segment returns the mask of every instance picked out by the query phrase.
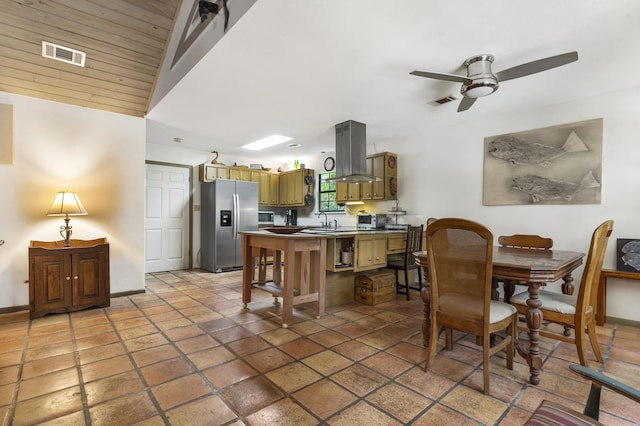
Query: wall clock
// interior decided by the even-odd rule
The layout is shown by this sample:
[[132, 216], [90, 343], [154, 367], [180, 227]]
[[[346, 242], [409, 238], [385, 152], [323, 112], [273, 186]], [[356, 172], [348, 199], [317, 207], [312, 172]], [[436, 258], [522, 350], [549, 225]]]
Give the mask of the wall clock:
[[329, 172], [333, 170], [335, 167], [335, 159], [332, 157], [330, 156], [326, 158], [324, 162], [324, 166], [325, 170]]

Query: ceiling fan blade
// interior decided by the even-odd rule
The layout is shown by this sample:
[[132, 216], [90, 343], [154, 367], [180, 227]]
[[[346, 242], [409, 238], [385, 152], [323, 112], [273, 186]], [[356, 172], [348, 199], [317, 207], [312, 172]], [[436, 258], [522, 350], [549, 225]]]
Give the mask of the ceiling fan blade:
[[466, 97], [466, 96], [462, 98], [462, 99], [456, 112], [460, 112], [468, 110], [475, 102], [478, 98]]
[[520, 65], [500, 71], [495, 74], [499, 82], [505, 81], [533, 74], [567, 64], [578, 60], [578, 55], [576, 51], [567, 53], [545, 58]]
[[412, 75], [442, 80], [448, 81], [459, 82], [464, 82], [468, 80], [468, 77], [452, 74], [434, 72], [414, 71], [410, 73]]

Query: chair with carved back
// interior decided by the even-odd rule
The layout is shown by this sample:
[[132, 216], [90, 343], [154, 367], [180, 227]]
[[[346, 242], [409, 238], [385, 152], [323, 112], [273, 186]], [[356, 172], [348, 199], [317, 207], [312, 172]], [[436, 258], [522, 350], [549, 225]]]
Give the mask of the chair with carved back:
[[[546, 250], [551, 249], [553, 245], [553, 241], [551, 238], [547, 238], [536, 235], [520, 234], [516, 234], [508, 236], [499, 236], [498, 242], [501, 246], [505, 247], [524, 248]], [[515, 292], [515, 285], [522, 285], [527, 286], [527, 282], [522, 282], [511, 280], [503, 280], [504, 300], [508, 302]], [[498, 280], [494, 278], [494, 299], [497, 300], [498, 296], [497, 292]]]
[[[557, 333], [550, 329], [539, 331], [539, 335], [576, 345], [581, 366], [588, 366], [585, 341], [588, 334], [592, 349], [598, 362], [602, 362], [603, 360], [597, 341], [595, 315], [599, 280], [608, 239], [613, 229], [613, 221], [609, 220], [602, 223], [593, 233], [577, 296], [562, 294], [545, 290], [539, 290], [538, 299], [541, 303], [540, 309], [544, 321], [562, 325], [566, 328], [574, 328], [574, 337], [567, 333]], [[526, 291], [512, 296], [510, 300], [521, 315], [526, 315], [528, 308], [526, 302], [530, 294]]]
[[[493, 259], [493, 236], [489, 230], [481, 224], [463, 219], [448, 218], [435, 221], [428, 226], [426, 233], [426, 247], [430, 277], [430, 313], [431, 325], [428, 357], [424, 368], [426, 372], [432, 364], [436, 354], [441, 329], [445, 330], [445, 350], [452, 350], [452, 329], [477, 336], [483, 349], [483, 389], [485, 394], [490, 394], [490, 366], [489, 357], [506, 349], [506, 367], [512, 371], [517, 325], [517, 311], [512, 305], [491, 299]], [[490, 344], [490, 334], [506, 329], [505, 338], [494, 345]]]
[[[422, 286], [422, 276], [420, 273], [420, 268], [416, 263], [414, 253], [422, 250], [423, 230], [423, 225], [417, 226], [408, 226], [406, 236], [404, 253], [394, 258], [390, 258], [387, 263], [387, 268], [394, 270], [396, 278], [396, 291], [400, 294], [405, 294], [407, 299], [410, 300], [410, 289], [412, 289], [420, 291]], [[410, 286], [409, 273], [411, 270], [416, 270], [419, 286], [418, 288]], [[399, 270], [404, 271], [404, 289], [401, 290], [399, 282]]]

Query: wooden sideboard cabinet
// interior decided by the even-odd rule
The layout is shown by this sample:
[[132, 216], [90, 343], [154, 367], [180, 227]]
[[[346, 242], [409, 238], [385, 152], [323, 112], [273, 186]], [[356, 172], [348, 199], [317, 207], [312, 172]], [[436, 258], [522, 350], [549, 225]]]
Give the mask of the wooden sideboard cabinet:
[[49, 313], [57, 313], [68, 312], [94, 307], [105, 307], [110, 305], [109, 256], [109, 246], [106, 237], [92, 240], [71, 240], [71, 247], [64, 247], [64, 241], [49, 242], [39, 241], [31, 241], [29, 248], [29, 286], [30, 318], [41, 317]]

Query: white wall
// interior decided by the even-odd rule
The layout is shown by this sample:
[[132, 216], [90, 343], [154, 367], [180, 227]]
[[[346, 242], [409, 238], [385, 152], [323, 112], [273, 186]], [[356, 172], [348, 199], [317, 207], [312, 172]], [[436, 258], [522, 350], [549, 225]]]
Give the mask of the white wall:
[[[424, 223], [428, 217], [465, 217], [485, 224], [497, 235], [517, 233], [532, 233], [552, 237], [556, 248], [586, 252], [594, 229], [604, 220], [611, 219], [615, 221], [605, 260], [605, 268], [615, 268], [615, 238], [640, 238], [640, 230], [637, 219], [640, 208], [640, 132], [640, 102], [640, 88], [634, 91], [617, 92], [521, 114], [507, 114], [496, 117], [490, 117], [449, 128], [434, 130], [423, 129], [424, 138], [389, 142], [368, 136], [368, 153], [387, 151], [396, 152], [399, 157], [399, 205], [409, 213], [403, 220], [413, 223]], [[482, 206], [482, 197], [484, 137], [586, 120], [595, 118], [604, 118], [602, 184], [602, 203], [597, 205], [552, 205]], [[637, 281], [611, 279], [608, 287], [607, 316], [640, 322], [640, 312], [635, 308], [640, 302], [640, 286]], [[197, 165], [212, 158], [212, 154], [196, 151], [172, 149], [149, 144], [146, 159], [195, 165], [194, 176], [197, 181]], [[396, 203], [391, 202], [378, 202], [352, 208], [352, 214], [362, 208], [382, 214]], [[308, 167], [321, 173], [325, 154], [306, 161]], [[199, 218], [194, 211], [194, 254], [199, 252]], [[298, 222], [307, 225], [317, 225], [319, 221], [311, 210]], [[351, 225], [355, 223], [352, 215], [336, 215], [341, 225]], [[199, 185], [195, 181], [194, 204], [199, 204]], [[578, 285], [582, 272], [581, 268], [574, 273], [574, 285]], [[559, 292], [559, 283], [548, 288]]]
[[0, 238], [6, 241], [0, 249], [0, 308], [28, 305], [28, 247], [30, 240], [60, 240], [59, 227], [64, 224], [62, 218], [45, 216], [56, 192], [68, 189], [77, 193], [88, 212], [88, 216], [73, 217], [70, 223], [73, 229], [72, 239], [88, 239], [106, 237], [110, 243], [111, 293], [144, 290], [144, 250], [143, 239], [144, 209], [144, 174], [145, 130], [143, 119], [8, 94], [0, 92], [0, 103], [14, 105], [14, 160], [12, 165], [0, 165], [0, 218]]
[[[615, 269], [616, 238], [640, 238], [638, 219], [640, 208], [640, 105], [640, 89], [632, 91], [616, 92], [523, 114], [506, 114], [435, 131], [425, 131], [423, 139], [407, 141], [401, 146], [396, 145], [395, 150], [399, 155], [399, 194], [401, 203], [410, 213], [421, 214], [425, 217], [463, 217], [478, 221], [489, 227], [495, 236], [516, 233], [533, 233], [553, 238], [555, 248], [587, 252], [593, 230], [606, 219], [614, 219], [614, 230], [609, 242], [604, 267]], [[482, 206], [484, 137], [586, 120], [601, 117], [603, 121], [602, 203], [598, 205], [550, 205]], [[640, 286], [637, 281], [621, 280], [609, 280], [606, 316], [640, 321]], [[582, 273], [581, 269], [574, 274], [576, 286]]]
[[[637, 216], [640, 209], [640, 120], [640, 89], [608, 94], [528, 113], [486, 118], [450, 128], [424, 131], [424, 139], [389, 143], [370, 139], [378, 152], [388, 150], [399, 154], [400, 204], [415, 218], [454, 216], [471, 218], [485, 224], [497, 235], [515, 233], [536, 233], [552, 237], [557, 248], [586, 252], [591, 232], [603, 221], [610, 218], [616, 222], [605, 260], [605, 267], [615, 268], [615, 238], [640, 238]], [[14, 160], [12, 165], [0, 165], [0, 238], [6, 241], [0, 249], [0, 308], [28, 305], [28, 273], [27, 248], [30, 240], [57, 240], [61, 218], [47, 218], [45, 214], [57, 191], [67, 189], [77, 192], [90, 215], [72, 218], [73, 237], [83, 239], [107, 237], [111, 244], [111, 291], [115, 293], [144, 289], [144, 160], [194, 165], [194, 204], [199, 204], [199, 186], [197, 182], [197, 165], [211, 160], [212, 153], [148, 144], [145, 152], [145, 125], [143, 119], [7, 94], [0, 91], [0, 103], [14, 105]], [[598, 205], [543, 206], [482, 206], [483, 138], [487, 136], [544, 127], [600, 117], [604, 119], [602, 202]], [[640, 301], [640, 288], [635, 281], [611, 280], [608, 291], [607, 315], [640, 322], [640, 312], [635, 308]], [[194, 213], [194, 254], [199, 252], [199, 217]], [[393, 202], [366, 205], [370, 210], [384, 212]], [[307, 166], [321, 171], [323, 157], [307, 161]], [[221, 152], [222, 159], [229, 164], [258, 162], [239, 158], [226, 159]], [[577, 271], [576, 284], [582, 274]]]
[[[177, 144], [175, 146], [153, 143], [153, 141], [149, 141], [146, 146], [146, 152], [145, 157], [146, 161], [165, 163], [183, 166], [191, 166], [193, 175], [191, 196], [193, 208], [192, 215], [192, 242], [191, 246], [192, 260], [193, 267], [200, 267], [200, 249], [201, 245], [200, 230], [200, 223], [201, 219], [199, 207], [200, 201], [199, 164], [208, 163], [215, 157], [211, 152], [184, 148]], [[259, 158], [233, 157], [220, 153], [217, 161], [229, 165], [249, 165], [252, 163], [263, 163]], [[282, 165], [265, 163], [263, 167], [271, 167], [275, 170]]]

